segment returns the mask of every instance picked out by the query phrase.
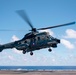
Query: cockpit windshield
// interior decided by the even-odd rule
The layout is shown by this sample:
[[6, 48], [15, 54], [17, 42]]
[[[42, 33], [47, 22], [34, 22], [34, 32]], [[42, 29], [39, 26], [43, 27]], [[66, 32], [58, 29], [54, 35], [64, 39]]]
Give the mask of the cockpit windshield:
[[50, 39], [54, 39], [54, 37], [50, 35]]

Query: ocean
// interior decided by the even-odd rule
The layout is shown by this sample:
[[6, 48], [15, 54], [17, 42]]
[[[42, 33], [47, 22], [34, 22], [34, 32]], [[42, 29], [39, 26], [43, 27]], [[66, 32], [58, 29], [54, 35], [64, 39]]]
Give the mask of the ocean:
[[59, 70], [76, 70], [76, 66], [0, 66], [0, 70], [21, 70], [34, 71], [38, 70], [41, 71], [46, 71]]

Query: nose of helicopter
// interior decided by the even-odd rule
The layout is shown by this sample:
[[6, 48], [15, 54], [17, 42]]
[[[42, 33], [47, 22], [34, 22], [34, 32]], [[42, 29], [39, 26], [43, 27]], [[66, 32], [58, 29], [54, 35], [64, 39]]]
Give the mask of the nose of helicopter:
[[57, 43], [60, 43], [60, 39], [56, 39]]

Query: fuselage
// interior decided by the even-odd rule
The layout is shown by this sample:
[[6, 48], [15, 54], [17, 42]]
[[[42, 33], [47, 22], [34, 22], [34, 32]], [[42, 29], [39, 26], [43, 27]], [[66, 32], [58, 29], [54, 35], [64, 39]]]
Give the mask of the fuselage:
[[[57, 44], [60, 43], [60, 39], [58, 42], [58, 39], [56, 39], [50, 36], [49, 33], [45, 32], [40, 33], [36, 34], [36, 37], [35, 38], [27, 39], [24, 41], [24, 39], [21, 43], [20, 41], [21, 44], [17, 45], [16, 48], [16, 49], [21, 50], [26, 49], [27, 51], [27, 52], [41, 49], [45, 48], [54, 47], [54, 48], [57, 47]], [[26, 42], [26, 43], [25, 44], [25, 42]]]
[[[55, 38], [51, 36], [50, 36], [48, 32], [40, 32], [42, 33], [38, 33], [34, 35], [34, 38], [32, 35], [32, 38], [30, 37], [31, 35], [27, 34], [25, 37], [24, 39], [17, 41], [9, 43], [2, 45], [0, 45], [0, 51], [4, 50], [2, 49], [16, 48], [18, 50], [22, 50], [28, 52], [37, 50], [45, 48], [50, 48], [51, 47], [56, 48], [58, 43], [60, 43], [60, 40]], [[27, 36], [28, 35], [29, 38], [26, 38]]]

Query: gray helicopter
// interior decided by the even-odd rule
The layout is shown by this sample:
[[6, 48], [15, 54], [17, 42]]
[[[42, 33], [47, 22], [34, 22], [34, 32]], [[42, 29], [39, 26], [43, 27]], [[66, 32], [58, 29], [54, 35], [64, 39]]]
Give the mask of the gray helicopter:
[[17, 14], [21, 16], [24, 20], [24, 21], [28, 22], [27, 23], [31, 28], [30, 32], [25, 35], [24, 38], [23, 38], [20, 40], [5, 44], [1, 45], [0, 46], [0, 52], [1, 52], [5, 49], [7, 49], [16, 48], [17, 50], [22, 51], [23, 55], [24, 54], [28, 52], [30, 52], [30, 55], [33, 55], [33, 51], [39, 50], [44, 48], [48, 48], [49, 53], [50, 52], [53, 50], [50, 48], [57, 48], [57, 44], [61, 43], [60, 42], [60, 39], [55, 38], [48, 33], [50, 32], [39, 32], [39, 30], [43, 30], [55, 28], [65, 26], [71, 25], [76, 23], [74, 22], [72, 22], [64, 24], [52, 26], [44, 28], [40, 28], [38, 29], [34, 28], [32, 24], [29, 19], [24, 10], [19, 10], [18, 12], [17, 10]]

